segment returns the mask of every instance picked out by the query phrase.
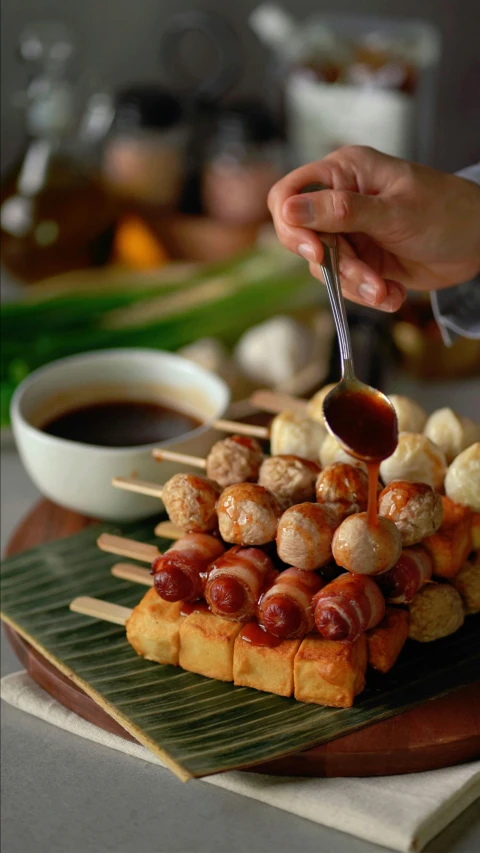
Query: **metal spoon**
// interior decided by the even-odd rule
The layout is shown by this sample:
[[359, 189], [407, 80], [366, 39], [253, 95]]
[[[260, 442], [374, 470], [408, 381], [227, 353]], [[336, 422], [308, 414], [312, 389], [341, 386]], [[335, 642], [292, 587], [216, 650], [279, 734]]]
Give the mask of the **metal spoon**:
[[[338, 239], [336, 234], [323, 234], [320, 237], [324, 250], [324, 256], [321, 267], [331, 307], [339, 344], [342, 373], [342, 380], [328, 393], [323, 402], [323, 412], [326, 424], [330, 432], [341, 444], [347, 452], [368, 462], [378, 462], [392, 454], [397, 444], [398, 427], [395, 409], [387, 396], [380, 391], [360, 381], [355, 377], [351, 340], [344, 300], [342, 292], [338, 268]], [[304, 188], [302, 192], [312, 192], [328, 189], [324, 185], [314, 184]], [[346, 418], [347, 411], [352, 413]]]

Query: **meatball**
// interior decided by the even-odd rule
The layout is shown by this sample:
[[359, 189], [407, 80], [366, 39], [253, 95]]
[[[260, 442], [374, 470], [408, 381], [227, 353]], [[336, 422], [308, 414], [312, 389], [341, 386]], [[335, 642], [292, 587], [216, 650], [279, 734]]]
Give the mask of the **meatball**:
[[451, 409], [446, 407], [435, 411], [428, 419], [424, 429], [424, 434], [444, 452], [448, 463], [452, 462], [457, 455], [476, 441], [480, 441], [480, 425], [469, 418], [459, 416]]
[[259, 484], [241, 483], [226, 488], [221, 494], [218, 500], [217, 509], [220, 534], [224, 541], [233, 544], [255, 546], [265, 544], [274, 540], [276, 535], [278, 520], [281, 514], [281, 508], [272, 494]]
[[385, 485], [395, 480], [405, 480], [411, 482], [423, 482], [438, 490], [442, 489], [446, 468], [446, 461], [444, 453], [431, 441], [425, 435], [402, 431], [399, 435], [397, 448], [393, 454], [382, 462], [380, 466], [380, 474]]
[[286, 455], [267, 457], [262, 463], [258, 479], [258, 483], [271, 492], [275, 497], [283, 509], [302, 502], [314, 500], [315, 492], [315, 481], [320, 469], [316, 463], [296, 456]]
[[463, 601], [466, 614], [480, 612], [480, 554], [473, 554], [469, 561], [465, 562], [457, 575], [452, 580], [452, 584], [459, 593]]
[[378, 506], [379, 514], [393, 522], [400, 532], [403, 546], [413, 545], [421, 541], [424, 537], [432, 535], [441, 526], [443, 514], [441, 496], [425, 483], [413, 483], [406, 481], [393, 481], [380, 493]]
[[336, 530], [333, 539], [332, 548], [334, 559], [338, 565], [353, 573], [373, 575], [381, 574], [389, 569], [396, 563], [400, 556], [402, 548], [401, 536], [399, 531], [391, 521], [380, 516], [378, 520], [378, 525], [374, 527], [368, 525], [366, 512], [348, 516]]
[[430, 642], [453, 633], [461, 627], [464, 621], [464, 609], [460, 594], [450, 584], [442, 584], [428, 583], [416, 594], [409, 606], [410, 618], [409, 637], [420, 642]]
[[202, 476], [186, 473], [178, 473], [168, 480], [162, 488], [162, 499], [169, 517], [172, 522], [182, 528], [187, 532], [208, 532], [216, 529], [217, 525], [216, 503], [220, 490], [216, 483]]
[[279, 522], [276, 543], [279, 558], [287, 564], [303, 570], [313, 570], [325, 566], [332, 558], [331, 545], [336, 522], [334, 518], [329, 511], [320, 505], [306, 502], [292, 507], [286, 510], [281, 517]]
[[318, 476], [316, 483], [316, 494], [317, 502], [329, 509], [335, 516], [339, 525], [347, 516], [367, 510], [368, 499], [368, 477], [362, 469], [346, 463], [338, 462], [325, 468]]
[[456, 502], [467, 506], [476, 513], [480, 512], [480, 442], [476, 442], [466, 449], [456, 457], [448, 469], [445, 479], [445, 489], [447, 496]]
[[256, 482], [261, 465], [264, 458], [262, 447], [255, 438], [234, 435], [215, 443], [211, 449], [206, 461], [207, 476], [218, 483], [221, 488], [243, 482]]
[[326, 436], [326, 431], [325, 427], [298, 411], [283, 411], [272, 420], [270, 427], [270, 442], [272, 455], [295, 455], [305, 459], [318, 460], [321, 446]]
[[323, 443], [320, 452], [320, 462], [323, 469], [337, 462], [342, 462], [363, 470], [366, 472], [366, 465], [362, 461], [351, 455], [345, 450], [337, 439], [332, 435], [328, 434]]
[[326, 385], [317, 392], [308, 402], [306, 410], [309, 417], [325, 426], [325, 421], [323, 413], [323, 402], [325, 398], [336, 385], [336, 383], [332, 383]]
[[406, 432], [420, 433], [423, 431], [427, 418], [427, 414], [423, 408], [415, 401], [409, 397], [393, 394], [389, 398], [396, 412], [399, 432]]

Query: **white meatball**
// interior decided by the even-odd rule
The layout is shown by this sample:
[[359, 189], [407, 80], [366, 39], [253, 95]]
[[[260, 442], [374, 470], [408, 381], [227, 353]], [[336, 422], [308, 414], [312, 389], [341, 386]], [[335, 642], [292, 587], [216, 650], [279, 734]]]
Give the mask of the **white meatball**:
[[333, 436], [328, 433], [320, 449], [320, 462], [323, 469], [337, 462], [345, 463], [362, 469], [366, 471], [366, 465], [358, 459], [345, 451], [339, 441]]
[[445, 480], [445, 490], [448, 497], [457, 503], [468, 506], [473, 512], [480, 512], [480, 442], [476, 442], [467, 448], [454, 459], [447, 472]]
[[430, 415], [424, 429], [424, 434], [438, 446], [445, 454], [448, 463], [450, 464], [458, 454], [475, 442], [480, 440], [480, 425], [469, 418], [459, 416], [451, 409], [446, 407], [437, 410]]
[[378, 575], [390, 569], [399, 559], [402, 549], [401, 535], [394, 523], [381, 516], [378, 517], [378, 524], [374, 527], [369, 526], [366, 512], [362, 512], [347, 517], [340, 525], [335, 532], [332, 544], [332, 550], [335, 561], [338, 565], [355, 574]]
[[446, 470], [446, 460], [444, 452], [425, 436], [419, 433], [403, 432], [399, 434], [397, 449], [393, 454], [380, 464], [380, 475], [385, 485], [394, 480], [401, 480], [426, 483], [438, 491], [442, 488]]
[[326, 436], [326, 428], [317, 422], [298, 411], [283, 411], [273, 419], [270, 428], [270, 435], [271, 455], [293, 455], [314, 461], [318, 461], [320, 449]]
[[423, 408], [415, 401], [408, 397], [400, 395], [392, 394], [389, 398], [396, 412], [399, 432], [407, 431], [416, 433], [423, 431], [427, 418], [427, 414]]
[[337, 386], [335, 382], [324, 386], [310, 399], [307, 405], [307, 414], [314, 420], [324, 425], [325, 423], [323, 412], [323, 402], [325, 398], [332, 389]]

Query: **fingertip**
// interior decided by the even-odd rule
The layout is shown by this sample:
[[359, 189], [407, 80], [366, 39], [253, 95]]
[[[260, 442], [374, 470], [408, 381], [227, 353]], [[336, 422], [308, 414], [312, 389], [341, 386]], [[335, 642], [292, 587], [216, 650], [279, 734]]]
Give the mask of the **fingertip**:
[[387, 281], [387, 296], [378, 307], [385, 312], [392, 313], [398, 311], [403, 304], [406, 298], [406, 289], [399, 282]]

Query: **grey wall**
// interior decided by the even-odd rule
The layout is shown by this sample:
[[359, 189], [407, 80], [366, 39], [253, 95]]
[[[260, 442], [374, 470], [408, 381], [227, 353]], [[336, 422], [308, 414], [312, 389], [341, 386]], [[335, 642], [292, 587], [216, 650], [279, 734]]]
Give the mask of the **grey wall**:
[[[81, 64], [94, 66], [101, 78], [116, 86], [132, 81], [159, 78], [158, 45], [163, 24], [174, 13], [193, 8], [206, 8], [223, 14], [239, 32], [248, 62], [246, 74], [239, 90], [253, 93], [258, 88], [265, 66], [265, 54], [246, 25], [248, 14], [258, 4], [256, 0], [107, 0], [1, 0], [1, 67], [2, 171], [10, 163], [22, 140], [21, 114], [11, 106], [12, 94], [22, 86], [24, 74], [14, 55], [17, 38], [23, 27], [32, 21], [58, 19], [71, 27], [77, 36]], [[423, 18], [436, 24], [443, 34], [444, 44], [437, 123], [432, 164], [440, 168], [455, 170], [480, 158], [480, 57], [479, 53], [480, 3], [475, 0], [348, 0], [283, 0], [284, 6], [299, 18], [314, 11], [357, 12]]]

